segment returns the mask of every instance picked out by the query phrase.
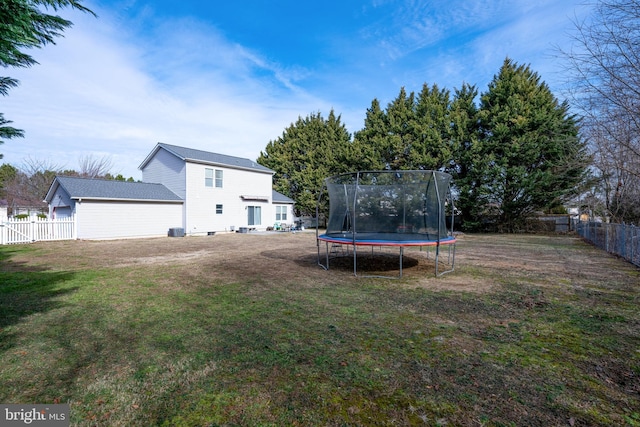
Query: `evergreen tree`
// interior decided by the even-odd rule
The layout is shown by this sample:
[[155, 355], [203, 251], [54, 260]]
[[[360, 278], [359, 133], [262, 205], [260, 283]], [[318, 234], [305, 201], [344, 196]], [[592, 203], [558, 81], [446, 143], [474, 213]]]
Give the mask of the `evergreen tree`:
[[355, 133], [353, 144], [354, 150], [358, 155], [359, 161], [354, 170], [378, 170], [387, 169], [386, 159], [390, 156], [385, 156], [382, 147], [386, 146], [387, 130], [385, 113], [381, 108], [378, 99], [373, 99], [371, 107], [367, 109], [363, 129]]
[[476, 204], [477, 194], [481, 180], [481, 175], [476, 172], [480, 170], [473, 165], [478, 163], [479, 133], [478, 108], [475, 102], [478, 92], [476, 86], [464, 84], [461, 89], [456, 89], [453, 98], [450, 108], [450, 122], [451, 126], [449, 143], [452, 154], [452, 158], [446, 169], [452, 176], [457, 195], [456, 207], [462, 213], [462, 221], [467, 228], [477, 228], [476, 221], [481, 211]]
[[[0, 113], [0, 144], [4, 143], [3, 139], [10, 139], [18, 137], [23, 137], [25, 133], [21, 130], [8, 125], [12, 123], [12, 121], [4, 119], [4, 113]], [[0, 159], [3, 159], [3, 154], [0, 153]]]
[[365, 164], [374, 166], [368, 169], [404, 170], [415, 169], [441, 169], [449, 160], [451, 155], [449, 147], [447, 134], [449, 130], [448, 115], [449, 91], [439, 90], [435, 84], [431, 90], [425, 85], [417, 100], [413, 92], [409, 93], [402, 87], [399, 94], [382, 112], [378, 99], [374, 99], [366, 115], [364, 128], [356, 133], [354, 139], [355, 145], [360, 153], [365, 153]]
[[5, 164], [0, 165], [0, 200], [7, 199], [7, 188], [10, 182], [14, 180], [18, 173], [18, 169], [9, 164], [3, 163]]
[[489, 85], [488, 91], [481, 95], [479, 115], [479, 123], [482, 134], [477, 146], [471, 149], [473, 173], [474, 179], [466, 182], [465, 195], [470, 203], [484, 210], [474, 212], [476, 219], [481, 215], [507, 231], [515, 231], [527, 216], [535, 211], [543, 210], [562, 201], [573, 193], [582, 180], [589, 161], [584, 143], [578, 138], [578, 127], [575, 117], [569, 114], [568, 104], [558, 102], [545, 83], [541, 82], [540, 77], [527, 66], [517, 64], [506, 58], [498, 74]]
[[380, 151], [383, 156], [382, 159], [387, 169], [395, 170], [404, 169], [412, 169], [409, 156], [412, 145], [417, 141], [415, 130], [415, 96], [413, 92], [407, 94], [403, 86], [397, 98], [388, 105], [385, 114], [385, 121], [387, 138], [382, 140], [383, 144]]
[[[47, 44], [55, 44], [55, 38], [60, 37], [65, 29], [71, 26], [71, 22], [56, 15], [44, 13], [42, 9], [50, 9], [54, 11], [67, 7], [94, 14], [93, 12], [82, 5], [79, 0], [1, 0], [0, 5], [0, 67], [29, 67], [37, 63], [33, 57], [26, 53], [29, 49], [40, 48]], [[8, 139], [23, 136], [23, 131], [6, 125], [12, 123], [0, 113], [0, 138]], [[6, 96], [10, 88], [17, 86], [18, 80], [8, 77], [0, 77], [0, 95]], [[0, 139], [0, 144], [4, 143]]]
[[450, 113], [450, 92], [444, 89], [440, 90], [435, 84], [430, 88], [425, 83], [418, 97], [415, 109], [415, 117], [411, 128], [414, 134], [414, 142], [409, 149], [409, 162], [411, 169], [439, 170], [451, 160], [452, 155], [450, 143], [451, 122]]
[[[269, 142], [264, 152], [259, 153], [258, 163], [274, 170], [274, 189], [290, 197], [296, 202], [295, 207], [298, 215], [315, 215], [316, 208], [319, 196], [324, 184], [324, 179], [335, 174], [347, 172], [351, 169], [354, 156], [352, 151], [351, 136], [338, 115], [337, 117], [332, 109], [326, 121], [320, 113], [310, 115], [303, 119], [299, 117], [297, 121], [289, 126], [278, 139]], [[322, 206], [323, 212], [327, 208]]]

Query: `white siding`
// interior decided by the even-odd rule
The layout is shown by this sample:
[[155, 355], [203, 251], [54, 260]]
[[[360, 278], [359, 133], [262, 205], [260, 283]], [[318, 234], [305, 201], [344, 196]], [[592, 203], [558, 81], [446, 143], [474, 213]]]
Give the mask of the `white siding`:
[[[272, 174], [236, 169], [220, 166], [186, 163], [186, 221], [185, 232], [191, 234], [198, 234], [213, 231], [229, 231], [233, 227], [236, 231], [240, 227], [248, 227], [248, 206], [261, 206], [261, 225], [251, 227], [264, 230], [267, 226], [272, 225], [272, 219], [275, 215], [271, 201], [272, 187]], [[205, 186], [205, 168], [223, 171], [223, 188]], [[254, 196], [263, 197], [265, 201], [243, 200], [241, 196]], [[223, 204], [223, 214], [216, 214], [216, 204]]]
[[149, 183], [159, 183], [163, 184], [181, 198], [185, 201], [186, 191], [186, 169], [184, 161], [162, 148], [160, 148], [150, 161], [147, 163], [142, 171], [142, 181]]
[[[67, 192], [63, 190], [59, 185], [49, 203], [49, 218], [56, 219], [61, 217], [60, 213], [64, 214], [61, 216], [72, 216], [75, 202], [71, 200]], [[69, 207], [69, 210], [64, 208]]]
[[77, 237], [81, 239], [101, 239], [166, 236], [169, 228], [182, 227], [182, 203], [143, 202], [135, 201], [128, 202], [110, 201], [98, 201], [84, 200], [76, 203]]

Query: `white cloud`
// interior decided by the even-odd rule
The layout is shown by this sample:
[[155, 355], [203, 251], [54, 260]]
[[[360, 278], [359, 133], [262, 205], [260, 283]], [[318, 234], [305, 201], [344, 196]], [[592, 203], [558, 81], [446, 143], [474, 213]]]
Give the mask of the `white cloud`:
[[560, 2], [545, 0], [537, 2], [500, 0], [472, 2], [456, 1], [443, 1], [429, 2], [429, 13], [437, 18], [430, 19], [434, 26], [433, 31], [424, 33], [419, 25], [424, 19], [419, 16], [413, 17], [417, 24], [412, 24], [410, 9], [404, 8], [396, 14], [405, 18], [395, 20], [415, 31], [415, 36], [433, 37], [435, 42], [424, 46], [399, 38], [394, 39], [396, 59], [384, 65], [398, 83], [398, 87], [404, 86], [409, 90], [419, 91], [423, 83], [434, 84], [451, 89], [458, 88], [464, 83], [476, 84], [481, 92], [486, 90], [487, 85], [500, 68], [505, 58], [509, 57], [521, 64], [530, 64], [553, 89], [557, 89], [561, 80], [559, 59], [554, 58], [554, 46], [567, 43], [567, 32], [572, 28], [571, 19], [575, 13], [584, 15], [588, 9], [574, 2]]
[[120, 21], [99, 10], [99, 20], [82, 14], [72, 18], [74, 25], [57, 44], [34, 52], [34, 57], [41, 63], [32, 68], [11, 70], [9, 74], [21, 80], [21, 86], [11, 92], [2, 105], [5, 116], [27, 132], [24, 140], [10, 140], [0, 148], [6, 162], [19, 165], [27, 156], [49, 158], [69, 168], [76, 168], [79, 157], [89, 153], [112, 156], [115, 165], [114, 172], [140, 178], [137, 166], [158, 141], [255, 159], [269, 141], [278, 137], [285, 127], [302, 115], [326, 107], [326, 103], [304, 92], [284, 70], [245, 48], [225, 39], [214, 28], [192, 20], [168, 22], [157, 29], [152, 38], [145, 39], [126, 29], [129, 22]]
[[351, 132], [360, 129], [371, 101], [377, 97], [384, 106], [398, 94], [400, 87], [419, 92], [423, 83], [451, 89], [465, 83], [477, 84], [482, 92], [507, 55], [520, 63], [528, 63], [547, 81], [553, 77], [554, 61], [549, 55], [553, 42], [560, 43], [569, 27], [576, 0], [567, 3], [554, 1], [499, 0], [471, 2], [458, 0], [411, 0], [405, 1], [377, 0], [363, 9], [357, 21], [364, 26], [326, 37], [332, 53], [304, 66], [294, 63], [283, 63], [254, 47], [241, 45], [213, 26], [195, 18], [160, 19], [149, 6], [136, 11], [125, 9], [97, 10], [99, 19], [78, 12], [69, 17], [75, 24], [56, 45], [32, 52], [41, 64], [29, 69], [7, 69], [7, 74], [20, 79], [22, 84], [3, 100], [2, 113], [19, 128], [26, 130], [26, 139], [10, 140], [0, 148], [6, 162], [18, 165], [28, 156], [50, 159], [74, 169], [80, 156], [88, 154], [112, 156], [115, 166], [114, 172], [141, 178], [136, 168], [158, 141], [255, 159], [270, 140], [276, 139], [297, 117], [320, 111], [325, 115], [333, 108]]
[[[490, 77], [497, 73], [505, 58], [509, 57], [520, 64], [530, 64], [533, 71], [541, 75], [542, 79], [548, 83], [552, 89], [559, 89], [561, 79], [559, 59], [554, 58], [557, 54], [555, 47], [567, 42], [567, 34], [572, 28], [571, 18], [577, 14], [584, 14], [588, 9], [574, 3], [547, 1], [542, 3], [535, 3], [525, 2], [520, 6], [519, 13], [508, 21], [476, 38], [470, 45], [470, 51], [476, 53], [474, 62], [480, 74]], [[487, 80], [480, 89], [486, 89]]]

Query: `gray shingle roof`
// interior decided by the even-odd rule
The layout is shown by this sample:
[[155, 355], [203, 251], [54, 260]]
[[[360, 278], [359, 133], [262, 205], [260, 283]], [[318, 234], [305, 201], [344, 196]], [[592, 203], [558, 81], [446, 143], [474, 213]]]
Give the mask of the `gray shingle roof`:
[[295, 203], [295, 201], [285, 195], [274, 190], [272, 190], [272, 202], [275, 203], [285, 203], [287, 204], [292, 203], [290, 204]]
[[188, 161], [201, 162], [238, 168], [258, 171], [268, 173], [273, 173], [274, 171], [257, 163], [249, 159], [220, 154], [206, 151], [183, 147], [162, 143], [158, 143], [150, 156], [140, 165], [141, 170], [146, 163], [150, 159], [157, 149], [162, 148], [172, 153], [183, 160]]
[[181, 198], [161, 184], [94, 179], [61, 176], [57, 176], [46, 198], [52, 197], [54, 191], [56, 182], [74, 199], [82, 198], [91, 199], [132, 200], [161, 201], [169, 201], [182, 202]]

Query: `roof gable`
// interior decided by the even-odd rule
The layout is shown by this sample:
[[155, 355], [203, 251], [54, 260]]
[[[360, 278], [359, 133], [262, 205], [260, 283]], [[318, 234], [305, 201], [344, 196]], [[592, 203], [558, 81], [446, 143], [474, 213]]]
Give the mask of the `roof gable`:
[[45, 202], [51, 202], [51, 199], [60, 186], [73, 199], [82, 199], [125, 200], [148, 201], [159, 201], [182, 202], [182, 199], [162, 184], [95, 179], [61, 176], [57, 176], [52, 184], [45, 198]]
[[156, 146], [138, 168], [143, 169], [146, 165], [155, 155], [161, 148], [186, 162], [203, 163], [207, 164], [225, 166], [233, 168], [249, 170], [264, 173], [269, 173], [273, 175], [274, 171], [249, 159], [237, 157], [184, 147], [162, 143], [158, 143]]

